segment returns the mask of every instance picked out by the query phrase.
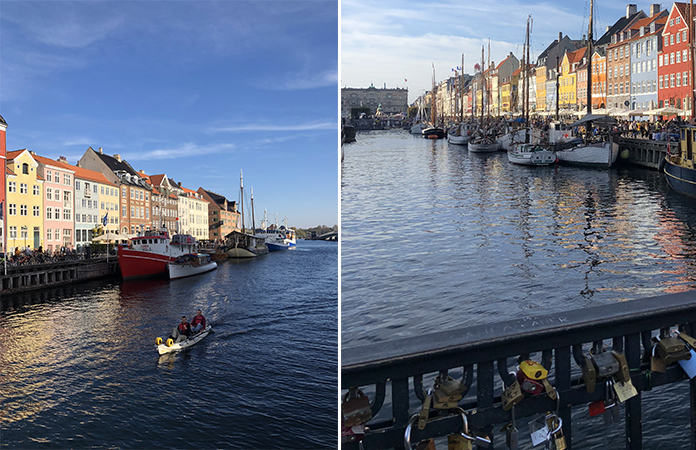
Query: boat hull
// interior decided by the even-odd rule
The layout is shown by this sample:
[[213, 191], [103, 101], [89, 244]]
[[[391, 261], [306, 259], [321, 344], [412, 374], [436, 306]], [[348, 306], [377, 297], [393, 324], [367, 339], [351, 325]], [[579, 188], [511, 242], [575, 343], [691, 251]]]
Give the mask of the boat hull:
[[290, 244], [272, 243], [268, 243], [267, 241], [266, 245], [268, 248], [269, 252], [279, 251], [286, 250], [290, 248]]
[[510, 162], [515, 164], [531, 166], [551, 165], [556, 162], [556, 157], [554, 153], [548, 150], [534, 151], [519, 151], [513, 148], [508, 151], [507, 155]]
[[672, 189], [681, 194], [692, 198], [696, 198], [696, 169], [692, 169], [680, 166], [671, 161], [669, 156], [665, 160], [664, 171], [668, 184]]
[[442, 139], [445, 137], [445, 133], [444, 129], [437, 127], [429, 127], [431, 128], [427, 128], [422, 131], [422, 135], [424, 138], [431, 139]]
[[178, 351], [183, 350], [194, 345], [199, 342], [212, 332], [212, 326], [207, 324], [206, 328], [199, 333], [190, 338], [178, 343], [174, 343], [170, 348], [164, 343], [157, 346], [158, 353], [161, 355], [164, 354]]
[[564, 164], [597, 167], [604, 167], [609, 168], [615, 163], [619, 152], [619, 144], [612, 141], [587, 145], [583, 145], [571, 148], [556, 151], [556, 155], [560, 163]]
[[166, 255], [128, 249], [120, 246], [118, 255], [119, 267], [124, 280], [159, 276], [166, 277], [167, 273], [167, 265], [173, 258]]
[[217, 263], [213, 261], [206, 264], [198, 265], [186, 263], [182, 264], [176, 263], [169, 263], [168, 267], [169, 279], [178, 279], [187, 277], [211, 271], [217, 268]]
[[268, 248], [264, 251], [261, 249], [255, 248], [252, 250], [242, 247], [235, 247], [228, 249], [227, 254], [229, 258], [251, 258], [259, 256], [268, 253]]
[[468, 136], [459, 136], [451, 134], [448, 134], [447, 138], [449, 143], [457, 145], [467, 145], [468, 143]]
[[470, 141], [468, 144], [468, 151], [475, 153], [489, 153], [496, 152], [500, 149], [500, 144], [496, 142], [492, 143], [474, 143]]

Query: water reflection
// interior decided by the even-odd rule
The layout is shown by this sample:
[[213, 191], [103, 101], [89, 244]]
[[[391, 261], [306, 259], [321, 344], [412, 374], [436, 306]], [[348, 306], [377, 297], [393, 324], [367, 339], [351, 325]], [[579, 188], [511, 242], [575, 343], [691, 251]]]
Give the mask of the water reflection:
[[419, 140], [398, 132], [361, 133], [343, 165], [342, 188], [342, 320], [345, 340], [353, 343], [378, 341], [461, 326], [517, 318], [536, 310], [542, 312], [572, 309], [693, 288], [696, 269], [692, 261], [696, 255], [696, 231], [690, 225], [696, 220], [696, 208], [691, 200], [674, 198], [658, 172], [634, 168], [599, 170], [559, 166], [531, 168], [509, 164], [505, 154], [471, 154], [459, 146], [451, 146], [442, 141]]

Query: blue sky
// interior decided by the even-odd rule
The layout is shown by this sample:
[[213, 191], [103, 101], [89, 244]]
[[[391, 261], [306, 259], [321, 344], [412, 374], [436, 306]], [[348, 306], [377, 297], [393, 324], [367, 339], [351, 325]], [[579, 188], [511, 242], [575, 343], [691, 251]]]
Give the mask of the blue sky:
[[165, 173], [192, 190], [202, 186], [236, 201], [239, 197], [239, 173], [243, 169], [245, 192], [253, 186], [257, 225], [265, 207], [271, 220], [287, 218], [289, 226], [306, 227], [338, 224], [338, 94], [338, 5], [336, 0], [291, 1], [176, 0], [96, 1], [1, 1], [0, 6], [0, 113], [8, 123], [7, 150], [27, 148], [51, 159], [66, 156], [73, 165], [90, 146], [111, 155], [120, 153], [135, 169], [150, 174]]
[[[464, 53], [466, 73], [474, 73], [473, 65], [481, 60], [481, 50], [490, 40], [491, 60], [499, 63], [511, 52], [521, 59], [528, 14], [532, 16], [531, 53], [532, 60], [557, 38], [560, 31], [574, 39], [580, 39], [588, 32], [590, 0], [567, 1], [509, 0], [475, 1], [445, 0], [440, 1], [384, 0], [377, 2], [366, 0], [341, 0], [341, 87], [367, 87], [372, 83], [377, 87], [408, 87], [410, 103], [432, 86], [432, 62], [435, 66], [436, 79], [440, 81], [452, 75], [451, 69], [461, 65]], [[596, 0], [593, 20], [595, 40], [625, 14], [628, 2]], [[650, 3], [634, 3], [647, 14], [650, 10]], [[662, 8], [671, 7], [671, 3], [662, 3]]]

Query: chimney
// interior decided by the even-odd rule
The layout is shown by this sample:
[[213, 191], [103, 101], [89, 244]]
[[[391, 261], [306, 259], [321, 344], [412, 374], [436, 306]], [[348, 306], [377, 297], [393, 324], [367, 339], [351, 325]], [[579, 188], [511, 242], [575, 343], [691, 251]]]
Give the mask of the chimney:
[[65, 156], [59, 156], [58, 162], [59, 160], [59, 162], [68, 163], [68, 162]]
[[558, 42], [560, 43], [563, 37], [563, 33], [561, 32], [559, 32], [558, 37]]
[[29, 153], [34, 156], [36, 156], [36, 155], [35, 151], [30, 151]]
[[99, 153], [102, 154], [103, 154], [103, 150], [102, 147], [99, 147]]
[[626, 10], [626, 16], [627, 20], [631, 16], [637, 13], [637, 5], [635, 4], [628, 4]]
[[654, 16], [659, 13], [661, 9], [660, 4], [651, 4], [650, 7], [650, 15], [651, 17]]
[[182, 183], [180, 182], [178, 182], [178, 187], [181, 188], [182, 188]]
[[119, 154], [114, 154], [114, 156], [113, 156], [118, 162], [122, 162], [121, 157], [121, 155]]

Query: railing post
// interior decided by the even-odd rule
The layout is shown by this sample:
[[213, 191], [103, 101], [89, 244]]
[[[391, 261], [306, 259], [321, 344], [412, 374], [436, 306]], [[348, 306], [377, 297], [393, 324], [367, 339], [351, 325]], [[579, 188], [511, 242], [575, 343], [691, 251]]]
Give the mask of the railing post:
[[[493, 405], [494, 401], [494, 361], [486, 361], [477, 363], [477, 375], [476, 379], [477, 385], [477, 404], [479, 408], [485, 408]], [[484, 433], [493, 438], [493, 425], [490, 425], [483, 428]], [[494, 442], [491, 442], [491, 448], [494, 448]]]
[[395, 426], [406, 426], [409, 418], [409, 387], [408, 378], [391, 379], [392, 401], [392, 412]]
[[[568, 345], [555, 349], [555, 386], [558, 391], [570, 390], [571, 386], [571, 349]], [[572, 443], [571, 408], [568, 403], [564, 403], [562, 395], [560, 401], [560, 406], [559, 415], [563, 423], [563, 433], [565, 437], [568, 450], [572, 450]]]
[[[638, 450], [642, 449], [642, 430], [641, 391], [637, 395], [626, 401], [626, 448], [629, 450]], [[641, 362], [641, 345], [640, 347], [641, 338], [640, 333], [627, 335], [625, 338], [625, 354], [629, 367], [638, 368]]]

